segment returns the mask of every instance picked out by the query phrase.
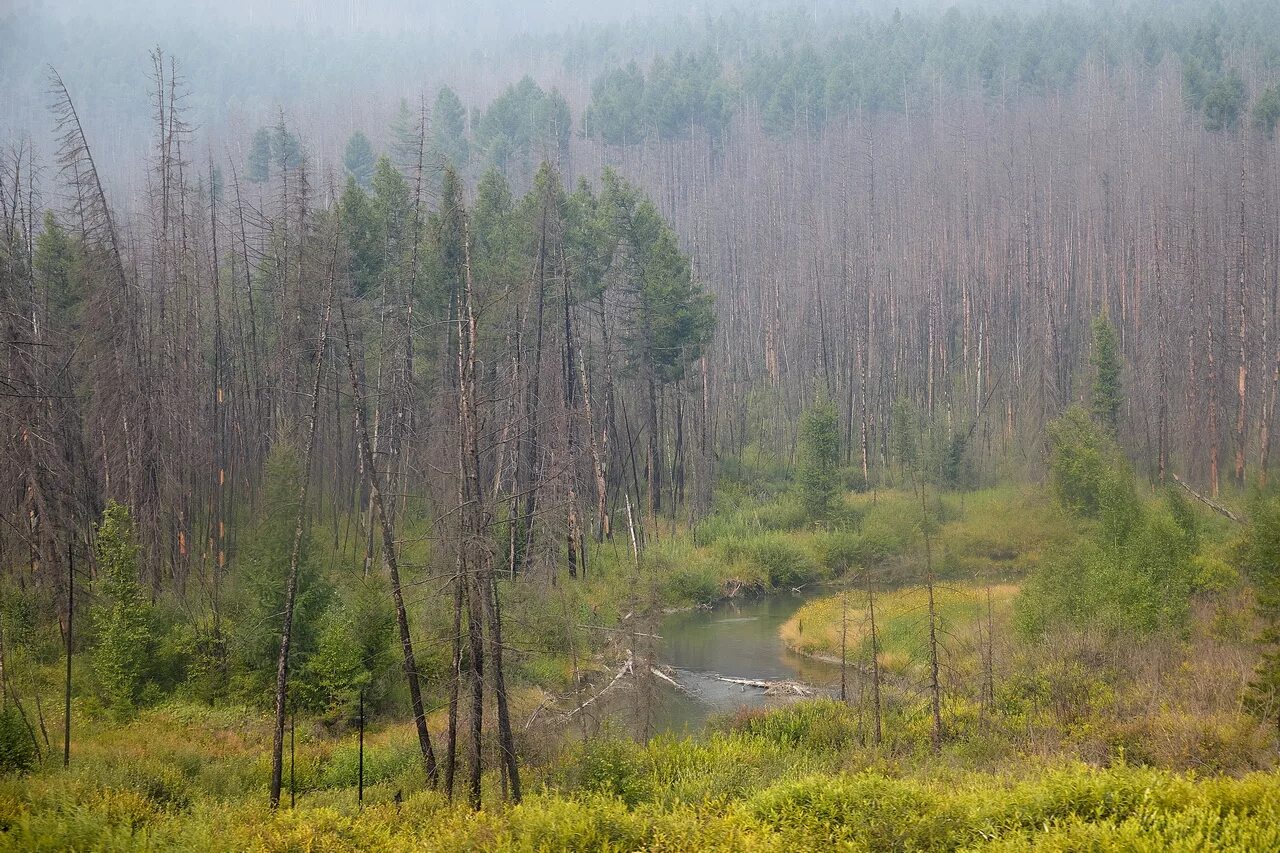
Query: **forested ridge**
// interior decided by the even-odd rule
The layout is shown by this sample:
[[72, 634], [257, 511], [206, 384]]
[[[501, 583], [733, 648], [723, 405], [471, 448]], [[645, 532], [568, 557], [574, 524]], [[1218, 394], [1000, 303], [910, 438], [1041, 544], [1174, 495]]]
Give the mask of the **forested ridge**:
[[[367, 29], [286, 28], [193, 15], [208, 31], [156, 16], [141, 47], [126, 14], [111, 22], [31, 7], [0, 19], [9, 118], [0, 127], [0, 303], [6, 352], [0, 383], [0, 693], [0, 841], [20, 848], [333, 844], [343, 847], [705, 847], [927, 849], [1209, 839], [1239, 850], [1276, 844], [1275, 757], [1280, 720], [1280, 509], [1272, 463], [1280, 364], [1280, 11], [1260, 0], [1216, 3], [757, 9], [480, 33], [472, 45], [372, 14]], [[699, 674], [771, 698], [708, 721], [701, 737], [677, 741], [668, 706], [700, 698], [676, 654], [673, 614], [730, 608], [757, 596], [792, 596], [776, 655], [827, 665], [828, 684], [738, 671]], [[215, 840], [208, 827], [230, 819], [244, 829]], [[1015, 805], [996, 804], [986, 773]]]

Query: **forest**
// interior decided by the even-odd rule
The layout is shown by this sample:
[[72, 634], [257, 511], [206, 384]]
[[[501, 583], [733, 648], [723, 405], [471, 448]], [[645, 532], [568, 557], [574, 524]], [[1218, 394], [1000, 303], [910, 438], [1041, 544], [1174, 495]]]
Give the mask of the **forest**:
[[165, 5], [152, 0], [55, 1], [0, 12], [0, 276], [0, 720], [0, 849], [25, 850], [1024, 850], [1280, 850], [1280, 484], [1273, 458], [1280, 371], [1280, 5], [1264, 0], [746, 4], [419, 4], [413, 0]]

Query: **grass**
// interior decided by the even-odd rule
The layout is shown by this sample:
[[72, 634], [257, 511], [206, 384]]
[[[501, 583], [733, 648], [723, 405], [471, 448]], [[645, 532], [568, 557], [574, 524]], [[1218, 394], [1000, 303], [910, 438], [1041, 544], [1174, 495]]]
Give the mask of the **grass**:
[[[852, 661], [863, 660], [870, 652], [870, 622], [865, 591], [854, 589], [848, 593], [848, 614], [843, 613], [845, 596], [836, 595], [810, 601], [782, 626], [779, 633], [787, 647], [803, 654], [833, 660], [839, 660], [842, 620], [846, 627], [847, 657]], [[922, 666], [927, 660], [927, 593], [922, 587], [910, 587], [880, 594], [876, 598], [877, 631], [881, 663], [887, 670], [902, 672], [913, 666]], [[987, 613], [986, 587], [941, 585], [934, 590], [939, 631], [951, 657], [960, 658], [976, 654], [979, 648], [979, 622], [985, 624]], [[1008, 623], [1018, 586], [1011, 584], [1001, 584], [990, 587], [993, 621], [999, 631]]]
[[[858, 712], [829, 699], [731, 718], [701, 738], [658, 738], [645, 745], [607, 738], [572, 747], [540, 768], [528, 768], [528, 796], [520, 806], [495, 806], [477, 814], [411, 782], [417, 775], [398, 728], [371, 733], [365, 761], [375, 777], [359, 810], [348, 772], [352, 737], [331, 740], [310, 732], [300, 746], [310, 786], [294, 807], [268, 811], [260, 765], [265, 719], [176, 705], [149, 712], [130, 724], [98, 729], [83, 746], [70, 772], [48, 765], [29, 776], [0, 779], [0, 850], [428, 850], [870, 850], [1264, 850], [1280, 846], [1280, 778], [1271, 773], [1205, 778], [1123, 765], [1102, 769], [1071, 762], [1042, 763], [1009, 755], [995, 775], [964, 769], [948, 757], [905, 762], [900, 755], [860, 744]], [[148, 743], [144, 767], [135, 751], [113, 752], [131, 742]], [[239, 732], [233, 737], [204, 733], [211, 727]]]

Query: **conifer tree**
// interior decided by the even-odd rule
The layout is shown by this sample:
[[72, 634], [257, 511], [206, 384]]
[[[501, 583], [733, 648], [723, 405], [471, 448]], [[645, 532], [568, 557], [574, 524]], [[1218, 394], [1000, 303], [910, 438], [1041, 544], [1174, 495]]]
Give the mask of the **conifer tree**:
[[1247, 704], [1254, 713], [1273, 722], [1280, 730], [1280, 496], [1256, 500], [1252, 509], [1250, 527], [1242, 543], [1242, 562], [1255, 584], [1258, 614], [1264, 623], [1258, 639], [1263, 651], [1246, 694]]
[[360, 188], [366, 190], [370, 188], [375, 166], [375, 157], [372, 145], [367, 137], [361, 131], [357, 130], [350, 137], [345, 147], [343, 163], [346, 174], [353, 179]]
[[255, 133], [252, 140], [248, 159], [247, 178], [251, 183], [262, 183], [270, 180], [272, 160], [272, 142], [270, 133], [266, 127], [260, 127]]
[[1093, 349], [1090, 360], [1095, 372], [1091, 397], [1093, 417], [1097, 423], [1113, 436], [1117, 433], [1121, 406], [1123, 402], [1121, 380], [1122, 363], [1115, 329], [1105, 315], [1099, 315], [1092, 323]]
[[837, 414], [834, 406], [829, 400], [820, 399], [804, 412], [800, 423], [799, 444], [797, 454], [797, 476], [802, 501], [809, 516], [815, 520], [824, 520], [831, 515], [838, 491], [837, 474], [840, 450]]
[[94, 659], [97, 676], [104, 693], [112, 707], [121, 712], [128, 712], [139, 697], [145, 681], [153, 642], [150, 621], [150, 608], [139, 582], [138, 547], [134, 535], [132, 518], [127, 506], [109, 500], [97, 532], [96, 545], [97, 559], [103, 582], [100, 602], [96, 608], [95, 619], [99, 640]]
[[462, 169], [467, 163], [470, 153], [470, 146], [467, 137], [466, 121], [467, 115], [466, 110], [458, 96], [451, 88], [444, 86], [438, 92], [433, 111], [433, 146], [440, 155], [456, 169]]

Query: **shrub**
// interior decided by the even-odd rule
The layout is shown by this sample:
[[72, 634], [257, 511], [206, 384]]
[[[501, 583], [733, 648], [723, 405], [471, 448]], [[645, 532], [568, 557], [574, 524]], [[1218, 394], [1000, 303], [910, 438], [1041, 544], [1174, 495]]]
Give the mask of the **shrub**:
[[783, 536], [772, 535], [759, 537], [751, 542], [747, 549], [751, 561], [762, 569], [770, 585], [776, 588], [798, 587], [822, 576], [822, 568], [807, 551], [793, 541]]
[[35, 764], [37, 753], [31, 734], [14, 705], [7, 705], [0, 713], [0, 773], [20, 773], [30, 770]]
[[645, 777], [638, 749], [633, 742], [611, 737], [605, 737], [582, 745], [569, 762], [568, 784], [572, 789], [615, 797], [630, 807], [649, 799], [652, 794], [651, 786]]
[[766, 710], [750, 709], [741, 712], [729, 722], [730, 729], [779, 745], [819, 750], [838, 749], [851, 745], [857, 737], [858, 723], [856, 715], [849, 706], [831, 699], [819, 699], [794, 703], [780, 708]]
[[815, 777], [775, 786], [755, 796], [748, 804], [749, 812], [759, 820], [806, 846], [838, 845], [874, 851], [953, 849], [963, 840], [960, 815], [936, 795], [916, 782], [890, 779], [876, 774], [865, 773], [847, 777]]
[[809, 518], [824, 521], [830, 516], [835, 504], [838, 490], [839, 458], [840, 445], [836, 409], [830, 401], [820, 400], [804, 412], [800, 421], [796, 475], [802, 503]]

